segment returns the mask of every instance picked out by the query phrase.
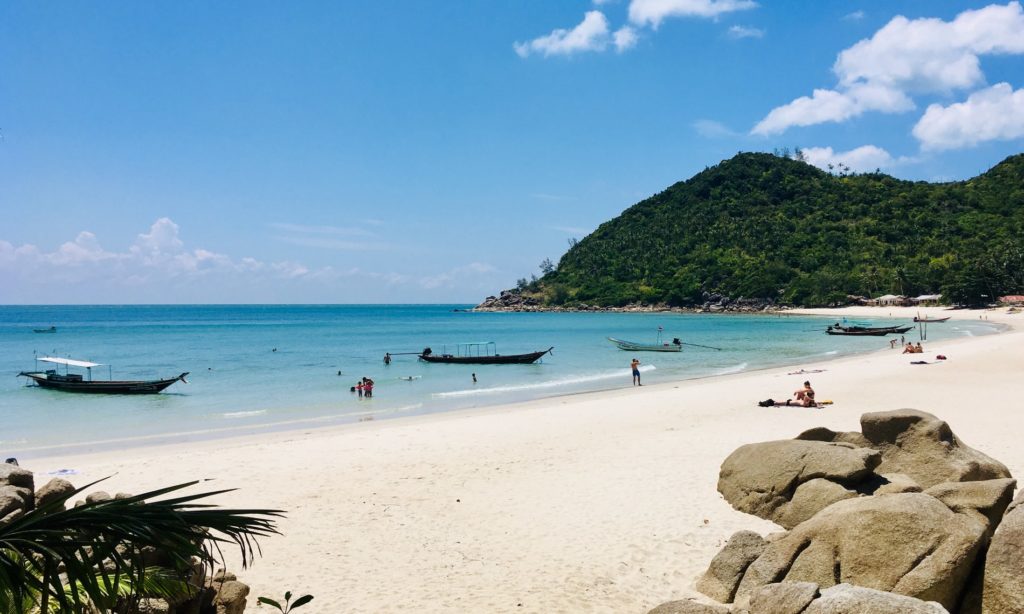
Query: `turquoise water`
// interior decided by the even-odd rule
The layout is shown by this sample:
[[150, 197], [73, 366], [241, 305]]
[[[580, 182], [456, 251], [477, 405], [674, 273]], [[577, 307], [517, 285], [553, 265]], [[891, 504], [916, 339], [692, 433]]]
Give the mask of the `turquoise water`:
[[[653, 343], [658, 325], [665, 328], [665, 338], [680, 337], [684, 342], [724, 348], [720, 351], [689, 347], [679, 354], [639, 353], [645, 383], [703, 377], [785, 364], [804, 365], [843, 355], [889, 347], [887, 338], [829, 337], [822, 332], [827, 320], [808, 316], [602, 313], [471, 313], [452, 311], [465, 305], [349, 306], [0, 306], [0, 375], [0, 455], [39, 455], [60, 446], [109, 447], [127, 439], [137, 443], [187, 439], [207, 430], [215, 436], [271, 428], [295, 428], [428, 413], [630, 385], [629, 361], [635, 354], [615, 349], [606, 336]], [[33, 352], [110, 364], [114, 379], [154, 379], [191, 371], [188, 385], [177, 383], [160, 395], [131, 396], [70, 394], [31, 387], [16, 373], [34, 369]], [[495, 341], [500, 354], [515, 354], [554, 347], [554, 353], [535, 365], [451, 365], [422, 363], [413, 356], [397, 356], [389, 367], [381, 361], [385, 352], [413, 352], [429, 346], [436, 352], [464, 341]], [[928, 327], [930, 339], [996, 332], [989, 324], [952, 322]], [[374, 399], [359, 399], [348, 390], [363, 375], [376, 382]], [[36, 334], [31, 329], [58, 326], [56, 334]], [[107, 367], [100, 367], [93, 377], [108, 378]]]

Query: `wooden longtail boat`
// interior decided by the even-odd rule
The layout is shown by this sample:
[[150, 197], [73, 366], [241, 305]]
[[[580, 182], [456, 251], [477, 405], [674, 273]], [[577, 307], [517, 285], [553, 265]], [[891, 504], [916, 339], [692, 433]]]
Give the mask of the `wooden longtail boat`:
[[888, 330], [855, 330], [833, 329], [827, 329], [826, 332], [828, 335], [847, 336], [886, 336], [892, 332]]
[[50, 326], [49, 328], [39, 329], [33, 329], [34, 334], [35, 333], [54, 333], [58, 332], [56, 326]]
[[904, 334], [913, 328], [913, 326], [872, 327], [852, 326], [846, 327], [833, 325], [826, 328], [826, 333], [832, 335], [861, 336], [884, 336], [890, 334]]
[[466, 343], [457, 345], [456, 354], [450, 354], [444, 351], [440, 354], [435, 354], [429, 347], [424, 349], [419, 355], [419, 359], [431, 363], [464, 364], [530, 364], [535, 362], [544, 355], [549, 353], [553, 350], [553, 346], [545, 350], [523, 354], [505, 355], [500, 355], [495, 352], [496, 347], [493, 342], [482, 342], [480, 343]]
[[618, 339], [611, 337], [606, 338], [622, 350], [633, 351], [677, 352], [682, 352], [682, 344], [678, 339], [674, 339], [672, 343], [644, 344]]
[[52, 357], [43, 357], [36, 360], [53, 364], [85, 368], [88, 372], [88, 380], [79, 374], [59, 373], [54, 369], [44, 371], [22, 372], [17, 375], [30, 378], [40, 387], [69, 392], [118, 394], [154, 394], [162, 391], [176, 382], [188, 383], [185, 378], [189, 372], [185, 372], [174, 378], [154, 380], [92, 380], [91, 369], [102, 365], [97, 363]]
[[917, 323], [940, 323], [945, 322], [950, 319], [950, 317], [938, 318], [933, 319], [926, 317], [922, 318], [918, 317], [914, 317], [913, 321]]

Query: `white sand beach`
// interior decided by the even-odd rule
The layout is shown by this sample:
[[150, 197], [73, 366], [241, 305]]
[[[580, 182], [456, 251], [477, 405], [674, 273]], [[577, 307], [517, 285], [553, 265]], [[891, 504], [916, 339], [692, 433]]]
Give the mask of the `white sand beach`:
[[[287, 509], [281, 536], [262, 540], [263, 555], [251, 569], [234, 571], [253, 588], [251, 596], [313, 593], [316, 599], [300, 612], [642, 612], [662, 602], [686, 596], [717, 550], [735, 530], [776, 531], [774, 524], [733, 510], [715, 490], [720, 463], [735, 448], [749, 442], [792, 437], [813, 425], [855, 431], [862, 412], [911, 407], [938, 414], [968, 444], [1005, 463], [1015, 475], [1024, 474], [1024, 413], [1020, 409], [1024, 395], [1024, 335], [1015, 329], [999, 335], [926, 343], [924, 355], [902, 355], [880, 337], [878, 353], [820, 363], [637, 388], [624, 381], [621, 390], [562, 397], [515, 405], [330, 428], [24, 461], [41, 486], [48, 472], [73, 468], [76, 486], [113, 474], [102, 490], [136, 492], [202, 477], [205, 489], [238, 488], [216, 500], [223, 505]], [[906, 317], [920, 313], [1015, 324], [1024, 316], [1000, 311], [945, 311], [937, 309], [852, 308], [812, 313]], [[756, 406], [764, 398], [784, 399], [807, 378], [831, 405], [821, 409]], [[799, 368], [825, 370], [811, 375], [788, 375]], [[934, 364], [910, 365], [923, 358]], [[940, 352], [949, 360], [933, 362]]]

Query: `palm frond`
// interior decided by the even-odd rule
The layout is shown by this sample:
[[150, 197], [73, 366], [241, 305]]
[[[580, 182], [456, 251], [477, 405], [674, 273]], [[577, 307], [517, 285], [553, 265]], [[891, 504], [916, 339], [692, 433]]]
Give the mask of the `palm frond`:
[[[197, 480], [126, 498], [95, 502], [60, 510], [65, 501], [94, 486], [96, 482], [76, 490], [63, 499], [31, 511], [0, 528], [0, 611], [23, 614], [26, 602], [33, 602], [44, 614], [51, 603], [59, 610], [80, 610], [88, 600], [98, 604], [125, 582], [137, 591], [144, 585], [147, 573], [141, 559], [142, 548], [154, 548], [167, 558], [170, 568], [185, 573], [195, 556], [208, 570], [217, 561], [221, 546], [233, 544], [240, 550], [242, 568], [249, 566], [259, 552], [258, 538], [277, 534], [276, 519], [284, 515], [280, 509], [225, 509], [196, 501], [230, 491], [223, 490], [151, 500], [196, 485]], [[63, 590], [66, 584], [77, 588], [71, 592]]]

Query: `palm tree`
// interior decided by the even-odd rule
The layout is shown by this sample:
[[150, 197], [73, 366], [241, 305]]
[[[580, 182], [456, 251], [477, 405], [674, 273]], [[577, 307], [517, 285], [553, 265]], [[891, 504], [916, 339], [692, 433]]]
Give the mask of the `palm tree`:
[[[283, 516], [283, 511], [267, 509], [226, 509], [198, 501], [231, 491], [221, 490], [149, 501], [198, 484], [194, 481], [125, 498], [93, 502], [63, 510], [64, 502], [95, 485], [96, 481], [34, 510], [0, 527], [0, 612], [16, 614], [63, 612], [110, 611], [117, 603], [130, 609], [141, 598], [144, 588], [162, 593], [178, 593], [194, 571], [194, 558], [207, 573], [223, 556], [221, 545], [238, 546], [243, 568], [251, 564], [259, 550], [256, 538], [277, 534], [276, 519]], [[159, 553], [167, 563], [158, 569], [146, 566], [145, 550]]]

